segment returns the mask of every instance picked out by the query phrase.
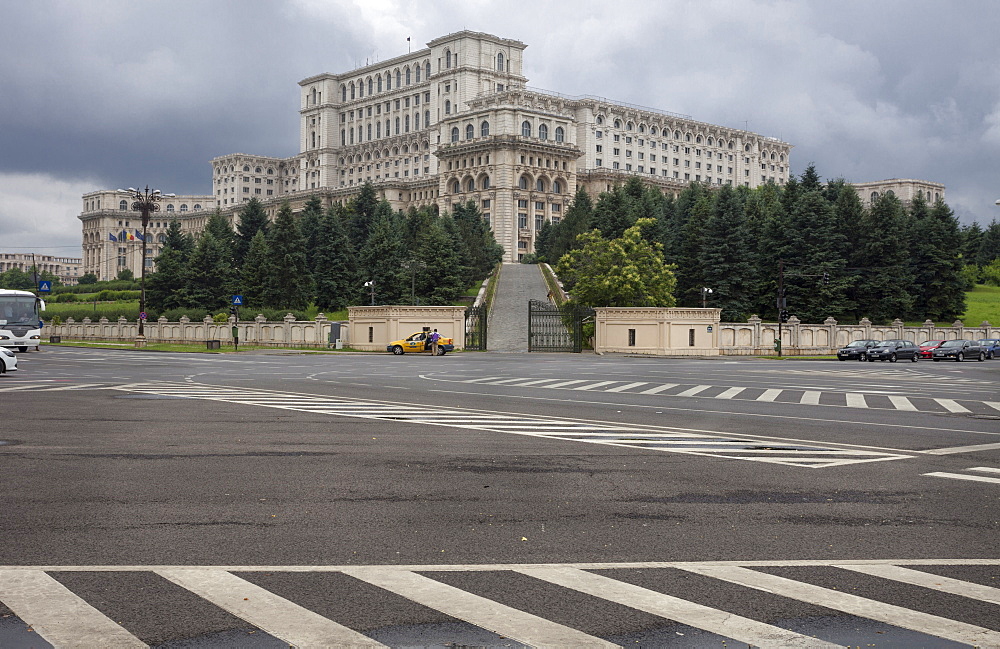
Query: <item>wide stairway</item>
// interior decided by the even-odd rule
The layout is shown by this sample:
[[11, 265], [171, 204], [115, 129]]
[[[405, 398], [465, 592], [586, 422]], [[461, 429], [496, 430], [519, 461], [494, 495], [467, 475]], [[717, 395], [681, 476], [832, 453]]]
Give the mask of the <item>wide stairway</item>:
[[528, 302], [532, 299], [547, 301], [548, 289], [541, 272], [540, 266], [532, 264], [506, 263], [501, 268], [499, 280], [491, 311], [489, 324], [488, 351], [511, 352], [528, 352]]

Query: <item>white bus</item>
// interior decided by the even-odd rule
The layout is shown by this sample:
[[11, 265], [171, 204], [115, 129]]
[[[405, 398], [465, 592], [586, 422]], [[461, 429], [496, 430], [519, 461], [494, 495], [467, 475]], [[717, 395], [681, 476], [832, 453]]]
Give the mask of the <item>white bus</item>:
[[45, 303], [33, 293], [26, 291], [0, 289], [0, 347], [12, 347], [26, 353], [29, 347], [39, 348], [41, 331], [40, 326], [40, 312], [45, 310]]

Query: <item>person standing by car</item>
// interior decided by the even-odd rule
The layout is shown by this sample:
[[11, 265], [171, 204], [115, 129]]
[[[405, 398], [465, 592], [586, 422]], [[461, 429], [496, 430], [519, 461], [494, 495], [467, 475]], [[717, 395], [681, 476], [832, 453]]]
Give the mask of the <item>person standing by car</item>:
[[431, 352], [432, 356], [438, 355], [438, 342], [441, 336], [435, 328], [432, 333], [427, 337], [431, 344]]

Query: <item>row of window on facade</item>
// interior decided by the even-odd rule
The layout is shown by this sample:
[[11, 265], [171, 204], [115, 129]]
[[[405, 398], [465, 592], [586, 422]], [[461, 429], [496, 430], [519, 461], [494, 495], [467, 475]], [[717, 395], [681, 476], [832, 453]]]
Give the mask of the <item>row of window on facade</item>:
[[[129, 207], [128, 201], [123, 199], [119, 201], [119, 211], [128, 211]], [[166, 205], [165, 212], [175, 212], [175, 205], [171, 203]], [[179, 209], [180, 212], [187, 212], [189, 209], [187, 204], [180, 204]], [[194, 204], [193, 209], [195, 211], [199, 211], [203, 209], [201, 204]]]
[[[216, 175], [220, 175], [224, 173], [234, 173], [236, 170], [236, 166], [232, 165], [226, 166], [224, 165], [216, 168]], [[253, 168], [253, 173], [263, 173], [263, 167], [257, 166]], [[247, 165], [242, 165], [242, 172], [251, 172], [251, 166]], [[275, 175], [275, 170], [269, 166], [265, 172], [269, 175]]]
[[[346, 146], [400, 134], [411, 132], [411, 116], [407, 115], [402, 118], [396, 117], [394, 121], [394, 131], [391, 127], [393, 123], [389, 120], [385, 120], [383, 130], [381, 121], [346, 129], [341, 129], [341, 146]], [[311, 137], [311, 144], [313, 148], [321, 146], [321, 138], [313, 131]], [[421, 129], [420, 114], [416, 112], [413, 116], [413, 130]], [[424, 125], [430, 125], [430, 111], [424, 111]]]
[[[470, 177], [461, 182], [456, 179], [450, 181], [448, 185], [450, 193], [457, 194], [463, 191], [470, 192], [490, 189], [491, 185], [490, 177], [483, 173], [478, 180]], [[525, 174], [518, 179], [518, 189], [526, 191], [533, 187], [535, 192], [549, 192], [549, 183], [548, 179], [541, 177], [533, 180], [529, 175]], [[551, 193], [562, 194], [565, 186], [561, 180], [552, 180], [551, 185]]]
[[[683, 133], [679, 130], [673, 130], [673, 139], [700, 144], [704, 143], [708, 146], [716, 146], [720, 148], [727, 148], [731, 150], [735, 148], [735, 140], [726, 141], [722, 138], [717, 139], [711, 136], [704, 136], [687, 132]], [[637, 130], [633, 121], [629, 121], [624, 124], [624, 130], [629, 131]], [[656, 126], [650, 126], [648, 131], [651, 136], [656, 136], [661, 133]], [[620, 119], [614, 119], [613, 128], [622, 129], [623, 124]], [[776, 154], [772, 152], [769, 159], [775, 160], [778, 155], [780, 161], [784, 162], [784, 154]], [[640, 123], [638, 127], [638, 132], [644, 135], [647, 131], [647, 126]], [[603, 115], [598, 115], [596, 121], [598, 125], [606, 124]], [[672, 132], [664, 127], [662, 131], [662, 137], [670, 137]], [[753, 144], [748, 143], [744, 145], [744, 152], [749, 152], [753, 150]]]

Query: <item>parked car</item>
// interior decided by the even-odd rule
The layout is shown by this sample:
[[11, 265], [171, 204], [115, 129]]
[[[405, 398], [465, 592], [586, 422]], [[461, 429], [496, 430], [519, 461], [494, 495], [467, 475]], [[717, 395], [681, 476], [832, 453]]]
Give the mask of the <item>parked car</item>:
[[[388, 344], [386, 350], [396, 355], [401, 355], [408, 352], [431, 352], [431, 344], [428, 338], [430, 332], [424, 331], [420, 331], [412, 334], [404, 339], [394, 341]], [[453, 339], [441, 337], [438, 342], [438, 355], [443, 355], [446, 353], [454, 350]]]
[[877, 345], [882, 341], [874, 340], [857, 340], [851, 342], [837, 351], [837, 358], [841, 361], [852, 360], [865, 361], [867, 350]]
[[866, 351], [867, 361], [872, 362], [878, 360], [883, 362], [887, 360], [891, 362], [895, 362], [899, 359], [909, 359], [913, 362], [919, 361], [919, 347], [912, 341], [895, 339], [884, 341]]
[[0, 375], [10, 371], [17, 371], [17, 356], [12, 350], [5, 348], [0, 348]]
[[980, 361], [985, 360], [987, 355], [985, 348], [976, 341], [962, 340], [950, 340], [945, 342], [933, 352], [933, 361], [937, 362], [941, 360], [953, 359], [957, 362], [961, 362], [968, 358], [974, 358]]
[[942, 339], [943, 340], [929, 340], [922, 342], [918, 345], [920, 349], [920, 357], [926, 359], [931, 359], [933, 350], [941, 346], [946, 341]]
[[982, 339], [975, 341], [985, 349], [987, 355], [987, 359], [994, 359], [1000, 352], [1000, 339]]

